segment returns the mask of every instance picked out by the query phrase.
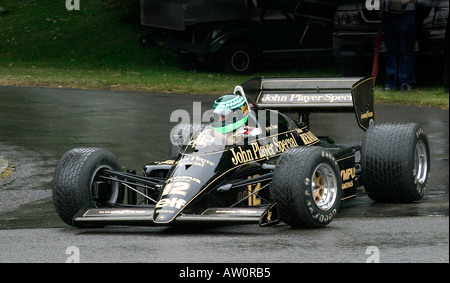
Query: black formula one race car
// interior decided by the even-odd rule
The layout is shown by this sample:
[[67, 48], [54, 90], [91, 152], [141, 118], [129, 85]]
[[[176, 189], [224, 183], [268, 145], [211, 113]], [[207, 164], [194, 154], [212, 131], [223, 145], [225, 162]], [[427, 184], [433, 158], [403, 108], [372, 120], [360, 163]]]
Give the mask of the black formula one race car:
[[[78, 148], [68, 151], [59, 162], [55, 171], [53, 186], [53, 198], [56, 211], [64, 222], [74, 227], [100, 227], [108, 225], [178, 226], [207, 224], [213, 226], [254, 223], [263, 226], [271, 226], [282, 221], [293, 227], [323, 227], [330, 223], [338, 212], [341, 201], [355, 197], [357, 188], [363, 185], [370, 199], [381, 202], [413, 202], [423, 197], [429, 177], [430, 167], [429, 146], [425, 132], [420, 125], [413, 123], [374, 123], [373, 78], [362, 78], [255, 78], [236, 87], [233, 94], [223, 96], [215, 101], [211, 114], [211, 123], [199, 124], [179, 124], [172, 130], [171, 147], [172, 158], [145, 165], [141, 176], [132, 171], [124, 172], [116, 157], [107, 150], [99, 148]], [[309, 130], [309, 114], [315, 112], [353, 112], [360, 128], [365, 131], [362, 142], [343, 145], [336, 144], [328, 137], [318, 137]], [[298, 113], [298, 122], [291, 118], [294, 114], [288, 112]]]

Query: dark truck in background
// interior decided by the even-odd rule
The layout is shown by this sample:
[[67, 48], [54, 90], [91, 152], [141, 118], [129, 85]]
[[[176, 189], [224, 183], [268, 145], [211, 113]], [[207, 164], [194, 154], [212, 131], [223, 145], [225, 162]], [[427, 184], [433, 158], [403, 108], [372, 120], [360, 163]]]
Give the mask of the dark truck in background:
[[259, 6], [258, 0], [141, 0], [141, 24], [151, 28], [151, 34], [141, 38], [141, 45], [155, 45], [170, 50], [176, 55], [178, 65], [183, 69], [196, 69], [204, 67], [240, 74], [254, 72], [261, 61], [266, 58], [296, 58], [316, 56], [333, 56], [332, 36], [333, 26], [333, 17], [336, 10], [337, 1], [328, 0], [303, 0], [297, 1], [296, 6], [291, 13]]
[[[367, 75], [371, 73], [372, 63], [374, 55], [375, 46], [375, 42], [381, 22], [379, 14], [380, 10], [368, 10], [366, 6], [366, 1], [345, 0], [340, 2], [335, 15], [334, 22], [335, 29], [333, 35], [333, 40], [334, 52], [336, 59], [342, 66], [344, 75], [348, 76], [359, 75]], [[415, 49], [418, 60], [427, 59], [425, 60], [436, 62], [435, 66], [443, 66], [444, 46], [446, 29], [448, 17], [449, 4], [449, 0], [419, 0], [416, 9], [416, 40]], [[383, 54], [383, 44], [380, 49], [381, 54]]]

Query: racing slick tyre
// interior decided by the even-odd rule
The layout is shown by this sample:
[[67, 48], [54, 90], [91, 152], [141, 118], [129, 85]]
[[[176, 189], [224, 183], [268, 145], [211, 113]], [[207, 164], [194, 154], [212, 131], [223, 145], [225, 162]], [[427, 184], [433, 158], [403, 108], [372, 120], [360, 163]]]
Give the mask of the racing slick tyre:
[[361, 174], [366, 192], [371, 199], [380, 202], [391, 202], [404, 203], [416, 201], [423, 197], [428, 182], [430, 169], [430, 153], [427, 137], [423, 129], [417, 123], [384, 123], [371, 125], [364, 137], [361, 150]]
[[[66, 224], [77, 227], [81, 226], [73, 222], [74, 217], [82, 208], [91, 207], [98, 207], [104, 204], [119, 203], [123, 203], [124, 193], [124, 189], [118, 182], [102, 180], [98, 176], [102, 169], [107, 169], [117, 171], [121, 171], [121, 167], [114, 155], [105, 149], [97, 148], [77, 148], [69, 151], [62, 157], [57, 166], [54, 175], [52, 190], [52, 195], [55, 208], [59, 216]], [[87, 226], [83, 224], [83, 227], [94, 227], [91, 225]]]
[[278, 159], [274, 172], [273, 180], [270, 189], [272, 200], [278, 202], [280, 217], [286, 224], [296, 228], [312, 228], [323, 227], [329, 224], [334, 218], [339, 208], [342, 194], [340, 172], [339, 167], [333, 155], [324, 149], [319, 147], [297, 147], [285, 151]]

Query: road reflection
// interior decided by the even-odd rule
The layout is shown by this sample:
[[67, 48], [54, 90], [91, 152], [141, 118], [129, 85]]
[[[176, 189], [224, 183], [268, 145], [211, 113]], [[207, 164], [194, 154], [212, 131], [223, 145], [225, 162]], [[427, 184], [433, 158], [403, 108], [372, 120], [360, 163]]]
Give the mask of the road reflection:
[[[51, 183], [54, 169], [60, 157], [68, 150], [77, 147], [103, 147], [114, 153], [126, 169], [136, 169], [139, 173], [143, 165], [151, 161], [167, 159], [169, 151], [169, 131], [179, 122], [170, 122], [170, 114], [174, 111], [180, 109], [188, 111], [192, 117], [193, 102], [200, 102], [202, 113], [210, 108], [216, 96], [79, 90], [12, 87], [0, 87], [0, 229], [32, 227], [59, 227], [64, 225], [55, 214], [51, 198]], [[430, 181], [427, 194], [420, 202], [409, 204], [377, 204], [368, 199], [363, 190], [359, 192], [360, 196], [356, 199], [343, 203], [338, 217], [343, 218], [352, 217], [431, 216], [448, 215], [449, 193], [448, 157], [449, 119], [448, 109], [424, 108], [376, 104], [376, 122], [408, 121], [419, 122], [427, 132], [430, 143], [432, 162]], [[364, 135], [357, 125], [353, 114], [311, 114], [311, 129], [317, 136], [328, 135], [338, 143], [360, 142]]]

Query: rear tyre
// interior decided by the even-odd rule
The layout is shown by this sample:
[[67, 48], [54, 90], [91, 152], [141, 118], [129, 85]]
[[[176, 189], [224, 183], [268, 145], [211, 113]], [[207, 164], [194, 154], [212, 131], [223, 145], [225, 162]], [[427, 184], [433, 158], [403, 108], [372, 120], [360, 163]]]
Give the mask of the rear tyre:
[[372, 125], [366, 133], [362, 144], [361, 153], [361, 171], [365, 189], [369, 197], [373, 200], [381, 202], [397, 202], [404, 203], [416, 201], [422, 198], [425, 192], [429, 177], [430, 169], [430, 153], [427, 137], [423, 129], [417, 123], [386, 123]]
[[73, 222], [74, 216], [83, 208], [99, 207], [106, 204], [119, 203], [123, 203], [124, 193], [124, 189], [118, 182], [103, 180], [98, 177], [102, 170], [107, 169], [115, 171], [121, 171], [121, 167], [116, 157], [107, 150], [98, 148], [77, 148], [69, 151], [62, 157], [57, 166], [55, 171], [52, 189], [53, 202], [56, 210], [61, 219], [67, 224], [76, 227], [81, 227]]
[[280, 215], [281, 219], [287, 224], [293, 227], [300, 228], [312, 228], [323, 227], [327, 225], [333, 220], [339, 209], [342, 191], [338, 165], [333, 155], [324, 149], [319, 147], [299, 147], [287, 150], [280, 157], [277, 162], [270, 191], [273, 201], [278, 202]]

